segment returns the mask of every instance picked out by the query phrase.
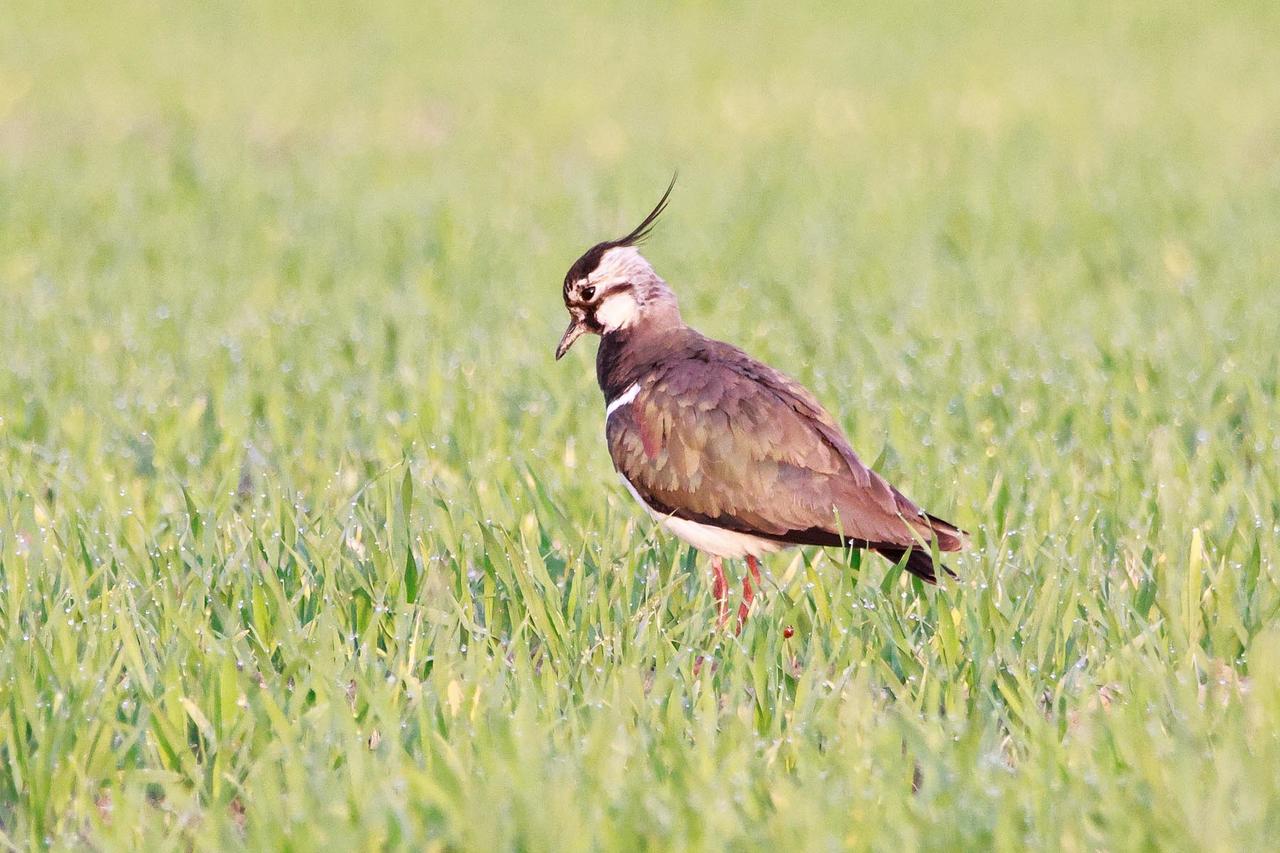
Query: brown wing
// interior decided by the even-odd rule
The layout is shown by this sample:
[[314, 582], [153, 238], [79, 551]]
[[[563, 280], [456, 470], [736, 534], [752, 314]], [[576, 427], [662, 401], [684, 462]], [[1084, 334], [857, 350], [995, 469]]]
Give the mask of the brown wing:
[[797, 544], [914, 545], [933, 536], [929, 518], [857, 458], [831, 417], [804, 387], [725, 344], [731, 358], [678, 360], [653, 369], [640, 379], [640, 390], [632, 402], [612, 413], [606, 427], [609, 449], [617, 469], [657, 512]]

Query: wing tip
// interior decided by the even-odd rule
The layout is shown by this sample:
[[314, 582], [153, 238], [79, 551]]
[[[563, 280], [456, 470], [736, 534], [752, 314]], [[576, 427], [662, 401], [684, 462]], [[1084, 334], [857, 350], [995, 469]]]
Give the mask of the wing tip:
[[939, 551], [948, 552], [962, 551], [970, 546], [970, 534], [966, 531], [947, 521], [922, 511], [921, 515], [926, 519], [930, 531], [936, 539]]
[[875, 547], [876, 552], [895, 564], [903, 563], [905, 570], [914, 576], [929, 584], [934, 585], [938, 583], [938, 568], [952, 579], [959, 576], [947, 566], [939, 562], [935, 563], [931, 551], [920, 548], [911, 548], [879, 545]]

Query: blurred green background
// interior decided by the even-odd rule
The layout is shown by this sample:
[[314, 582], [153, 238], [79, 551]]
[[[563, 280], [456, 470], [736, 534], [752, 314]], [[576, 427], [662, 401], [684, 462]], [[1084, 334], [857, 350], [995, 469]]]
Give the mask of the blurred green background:
[[[0, 12], [0, 846], [107, 849], [515, 848], [1261, 849], [1280, 834], [1280, 581], [1275, 564], [1280, 513], [1280, 59], [1274, 3], [875, 4], [813, 10], [744, 3], [543, 5], [18, 3]], [[586, 246], [625, 232], [651, 207], [677, 166], [681, 180], [646, 253], [680, 296], [685, 319], [799, 377], [833, 410], [862, 454], [926, 507], [973, 530], [975, 551], [953, 561], [959, 580], [926, 591], [877, 560], [808, 550], [771, 559], [769, 594], [740, 638], [717, 633], [702, 560], [653, 529], [610, 472], [589, 344], [556, 365], [562, 275]]]

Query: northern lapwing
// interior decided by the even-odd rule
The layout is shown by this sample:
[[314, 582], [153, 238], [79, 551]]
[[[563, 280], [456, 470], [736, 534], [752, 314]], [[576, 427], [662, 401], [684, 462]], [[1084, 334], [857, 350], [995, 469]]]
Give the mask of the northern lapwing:
[[805, 387], [734, 346], [704, 336], [683, 322], [674, 293], [637, 250], [668, 203], [675, 178], [657, 205], [629, 235], [592, 246], [568, 269], [562, 296], [572, 318], [555, 352], [558, 361], [585, 332], [601, 336], [596, 359], [597, 378], [605, 399], [605, 433], [612, 461], [626, 488], [664, 528], [711, 558], [713, 589], [722, 623], [727, 616], [727, 589], [722, 560], [745, 557], [751, 577], [744, 576], [739, 628], [754, 598], [751, 580], [760, 585], [759, 558], [788, 546], [809, 545], [872, 549], [926, 582], [936, 583], [938, 573], [932, 551], [950, 552], [966, 548], [967, 534], [952, 524], [927, 514], [858, 458], [835, 420]]

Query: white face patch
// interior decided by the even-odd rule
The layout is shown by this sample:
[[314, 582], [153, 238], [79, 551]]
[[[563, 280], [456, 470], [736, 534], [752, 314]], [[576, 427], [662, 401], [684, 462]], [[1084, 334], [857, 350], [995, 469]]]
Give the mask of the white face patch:
[[606, 332], [624, 328], [634, 320], [639, 312], [639, 306], [634, 296], [631, 292], [624, 290], [606, 296], [596, 308], [594, 314], [596, 320]]
[[655, 305], [678, 317], [674, 297], [664, 283], [654, 272], [651, 266], [633, 246], [614, 247], [604, 252], [594, 270], [575, 285], [579, 294], [588, 287], [594, 289], [593, 298], [598, 299], [589, 309], [601, 332], [605, 333], [626, 327], [637, 321], [642, 311], [652, 311]]

